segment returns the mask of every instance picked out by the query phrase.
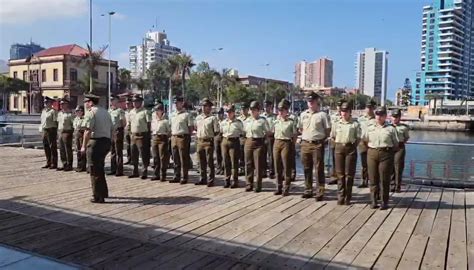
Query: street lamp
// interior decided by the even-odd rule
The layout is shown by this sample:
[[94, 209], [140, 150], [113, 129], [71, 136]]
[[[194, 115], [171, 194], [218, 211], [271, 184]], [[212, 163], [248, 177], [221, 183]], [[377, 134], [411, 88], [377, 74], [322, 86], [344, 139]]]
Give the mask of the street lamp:
[[[220, 108], [222, 107], [223, 99], [222, 79], [222, 77], [218, 84], [217, 98], [217, 102]], [[211, 50], [218, 52], [223, 50], [225, 48], [221, 47], [217, 47], [219, 48], [214, 48]], [[221, 74], [224, 75], [226, 74]]]
[[[109, 18], [109, 22], [108, 37], [109, 41], [108, 50], [108, 74], [107, 78], [108, 84], [108, 96], [109, 100], [108, 103], [109, 107], [108, 105], [109, 109], [110, 107], [111, 86], [111, 44], [111, 16], [115, 14], [115, 12], [114, 11], [110, 11], [109, 13], [108, 11]], [[105, 14], [100, 15], [103, 16], [105, 16]]]
[[[265, 78], [265, 96], [264, 100], [267, 100], [267, 92], [268, 78]], [[268, 75], [268, 67], [271, 65], [268, 63], [267, 63], [262, 66], [265, 66], [265, 77], [269, 76]]]

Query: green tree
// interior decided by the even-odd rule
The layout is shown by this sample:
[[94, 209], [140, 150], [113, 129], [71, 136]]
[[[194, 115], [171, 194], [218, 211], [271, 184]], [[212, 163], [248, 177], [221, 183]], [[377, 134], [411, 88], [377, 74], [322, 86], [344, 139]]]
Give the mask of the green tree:
[[170, 72], [167, 71], [168, 68], [166, 62], [154, 62], [147, 71], [147, 76], [150, 85], [153, 90], [153, 98], [161, 98], [166, 95], [167, 91], [169, 87], [170, 79], [169, 81]]
[[237, 83], [236, 78], [233, 77], [229, 75], [230, 69], [224, 68], [220, 73], [216, 71], [213, 75], [212, 83], [216, 90], [216, 100], [221, 104], [217, 104], [221, 107], [225, 100], [226, 99], [228, 87]]
[[168, 59], [172, 58], [172, 61], [176, 63], [178, 68], [174, 71], [178, 74], [179, 74], [181, 81], [182, 92], [182, 96], [185, 97], [186, 87], [186, 76], [189, 76], [191, 68], [195, 65], [191, 56], [187, 54], [183, 53], [183, 54], [174, 55]]
[[258, 97], [257, 93], [259, 93], [259, 91], [254, 91], [257, 89], [251, 88], [245, 87], [245, 86], [239, 83], [235, 83], [237, 84], [231, 85], [227, 88], [227, 100], [228, 102], [233, 104], [242, 103], [248, 103], [253, 100], [260, 100]]
[[288, 89], [282, 85], [277, 83], [271, 82], [266, 86], [267, 96], [267, 98], [275, 103], [278, 103], [279, 101], [287, 96], [287, 93]]
[[353, 95], [349, 95], [347, 96], [347, 100], [352, 102], [353, 105], [356, 110], [365, 108], [367, 103], [371, 100], [371, 97], [366, 95], [360, 94], [355, 94]]
[[92, 89], [92, 92], [98, 92], [105, 89], [105, 87], [100, 87], [97, 82], [96, 77], [97, 72], [96, 67], [100, 62], [103, 58], [103, 56], [108, 46], [102, 46], [99, 50], [95, 50], [87, 43], [87, 54], [83, 55], [82, 60], [81, 58], [80, 64], [86, 65], [88, 72], [86, 76], [82, 79], [80, 84], [76, 87], [86, 87], [82, 89], [85, 93], [89, 93]]
[[132, 81], [131, 74], [132, 73], [128, 70], [124, 68], [120, 68], [119, 70], [118, 68], [118, 74], [119, 90], [122, 92], [130, 88], [130, 85]]
[[143, 96], [144, 92], [144, 90], [148, 88], [149, 86], [149, 81], [143, 78], [139, 78], [135, 80], [133, 80], [133, 82], [140, 91], [142, 96]]
[[[26, 82], [22, 80], [14, 78], [12, 78], [2, 75], [0, 75], [0, 93], [2, 96], [4, 101], [8, 100], [9, 95], [13, 93], [17, 93], [21, 90], [28, 90], [30, 85]], [[6, 106], [7, 106], [6, 102], [2, 103], [3, 110], [7, 110]]]

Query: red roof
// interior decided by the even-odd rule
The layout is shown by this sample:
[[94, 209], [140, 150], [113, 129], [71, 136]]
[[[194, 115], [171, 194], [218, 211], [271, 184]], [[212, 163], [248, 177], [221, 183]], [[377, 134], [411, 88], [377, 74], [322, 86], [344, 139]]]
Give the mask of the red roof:
[[62, 55], [66, 55], [83, 56], [88, 54], [87, 50], [75, 44], [71, 44], [69, 45], [60, 46], [56, 47], [53, 47], [40, 51], [35, 54], [35, 56], [40, 57], [51, 56]]

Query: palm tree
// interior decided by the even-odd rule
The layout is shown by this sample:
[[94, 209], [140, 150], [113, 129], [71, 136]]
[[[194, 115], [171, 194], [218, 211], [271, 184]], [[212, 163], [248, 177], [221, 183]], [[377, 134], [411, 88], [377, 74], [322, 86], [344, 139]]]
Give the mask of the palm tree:
[[124, 91], [127, 89], [129, 89], [130, 84], [132, 81], [131, 76], [131, 72], [128, 70], [124, 68], [120, 68], [118, 71], [118, 73], [119, 87], [120, 91]]
[[[443, 95], [441, 94], [435, 93], [431, 93], [426, 95], [425, 94], [425, 99], [429, 101], [434, 100], [434, 114], [437, 115], [438, 111], [437, 100], [440, 99], [442, 100], [440, 101], [443, 102]], [[429, 102], [429, 110], [431, 110], [431, 102]], [[442, 103], [441, 102], [441, 107], [442, 107]]]
[[144, 93], [143, 91], [148, 88], [149, 83], [146, 79], [142, 78], [139, 78], [133, 81], [133, 82], [141, 92], [142, 97]]
[[190, 71], [193, 66], [195, 65], [191, 56], [187, 54], [183, 53], [184, 54], [176, 55], [176, 59], [178, 63], [179, 70], [179, 74], [181, 75], [182, 95], [184, 97], [185, 97], [186, 83], [186, 75], [190, 76]]
[[223, 68], [220, 74], [218, 71], [214, 72], [212, 81], [212, 85], [216, 87], [217, 91], [217, 99], [219, 107], [222, 107], [223, 100], [225, 91], [229, 86], [235, 84], [236, 82], [235, 78], [231, 76], [229, 76], [229, 71], [231, 70], [227, 68]]
[[95, 88], [96, 84], [94, 73], [96, 72], [95, 68], [103, 58], [103, 56], [107, 48], [107, 46], [103, 46], [98, 49], [100, 50], [94, 51], [93, 49], [88, 43], [87, 46], [87, 54], [83, 55], [81, 60], [80, 60], [79, 64], [85, 65], [87, 67], [88, 73], [86, 76], [87, 82], [85, 79], [83, 84], [87, 88], [83, 89], [85, 93], [93, 92]]

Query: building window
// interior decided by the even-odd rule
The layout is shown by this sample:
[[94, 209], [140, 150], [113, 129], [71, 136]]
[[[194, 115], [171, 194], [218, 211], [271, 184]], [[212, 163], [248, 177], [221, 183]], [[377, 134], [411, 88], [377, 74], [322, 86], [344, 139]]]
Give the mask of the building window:
[[19, 72], [15, 71], [13, 73], [13, 78], [17, 79], [16, 78], [18, 77], [18, 73]]
[[70, 81], [75, 81], [73, 82], [77, 81], [77, 70], [73, 68], [71, 68], [70, 71]]
[[14, 109], [18, 109], [18, 97], [16, 96], [14, 96], [13, 101], [13, 107]]
[[41, 75], [41, 80], [42, 82], [46, 82], [47, 78], [46, 77], [46, 70], [43, 69]]
[[434, 29], [434, 25], [430, 25], [429, 29]]
[[434, 23], [436, 21], [434, 19], [430, 19], [430, 23]]
[[27, 107], [28, 100], [27, 97], [23, 97], [23, 109], [26, 109]]
[[432, 13], [430, 14], [430, 18], [432, 18], [436, 16], [434, 15], [436, 14]]
[[56, 69], [53, 69], [53, 81], [58, 81], [58, 69], [54, 68]]

